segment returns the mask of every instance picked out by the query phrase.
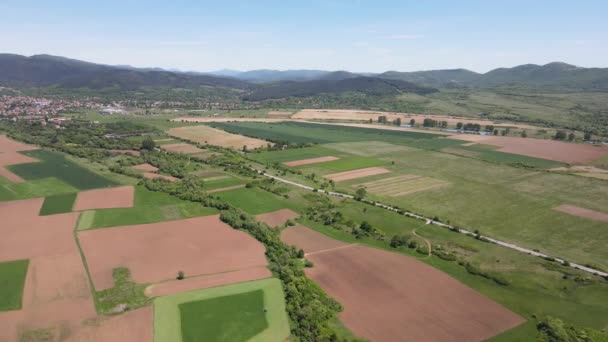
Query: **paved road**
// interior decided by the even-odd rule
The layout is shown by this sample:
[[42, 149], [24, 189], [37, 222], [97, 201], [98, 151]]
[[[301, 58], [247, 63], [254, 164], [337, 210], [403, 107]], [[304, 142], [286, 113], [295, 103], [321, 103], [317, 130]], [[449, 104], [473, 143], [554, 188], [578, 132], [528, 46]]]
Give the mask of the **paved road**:
[[[479, 237], [498, 245], [531, 255], [543, 258], [553, 258], [557, 262], [564, 264], [565, 260], [564, 259], [552, 256], [532, 250], [486, 236], [481, 235]], [[435, 221], [429, 218], [412, 213], [403, 211], [398, 209], [378, 202], [374, 202], [367, 200], [362, 200], [368, 203], [387, 210], [395, 212], [401, 212], [403, 215], [426, 221], [431, 224], [453, 230], [456, 229], [452, 226], [441, 222]], [[269, 178], [275, 179], [277, 181], [288, 184], [311, 191], [313, 191], [315, 188], [291, 181], [277, 177], [254, 168], [253, 170]], [[608, 277], [608, 273], [604, 272], [588, 267], [574, 263], [569, 262], [570, 267], [601, 276]], [[319, 189], [317, 191], [321, 193], [325, 193], [329, 195], [353, 199], [354, 196], [347, 194]], [[459, 233], [467, 235], [475, 236], [475, 233], [464, 229], [458, 229]]]

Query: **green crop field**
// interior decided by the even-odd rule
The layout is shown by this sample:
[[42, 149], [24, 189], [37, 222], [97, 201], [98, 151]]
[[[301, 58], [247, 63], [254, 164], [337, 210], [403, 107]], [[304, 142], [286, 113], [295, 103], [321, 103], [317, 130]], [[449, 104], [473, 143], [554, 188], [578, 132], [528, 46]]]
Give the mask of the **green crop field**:
[[[225, 176], [226, 178], [217, 179], [213, 179], [204, 181], [204, 189], [208, 191], [209, 190], [219, 189], [237, 185], [244, 184], [247, 182], [242, 179], [232, 176], [226, 174]], [[210, 177], [213, 178], [215, 177]]]
[[347, 171], [357, 169], [377, 166], [381, 166], [389, 164], [388, 162], [380, 160], [375, 158], [367, 157], [351, 157], [337, 160], [320, 163], [305, 165], [297, 168], [303, 169], [318, 170], [327, 171], [321, 173], [338, 172]]
[[16, 260], [18, 261], [0, 262], [0, 311], [16, 310], [21, 309], [22, 303], [23, 290], [27, 273], [29, 262], [29, 260]]
[[5, 201], [40, 197], [44, 197], [57, 194], [73, 192], [77, 192], [78, 189], [54, 177], [31, 180], [20, 183], [13, 183], [5, 178], [0, 176], [0, 201]]
[[295, 209], [297, 211], [299, 207], [292, 201], [285, 200], [284, 198], [261, 189], [257, 188], [244, 188], [234, 190], [224, 191], [216, 194], [221, 198], [225, 200], [232, 205], [250, 214], [256, 215], [273, 211], [285, 208]]
[[164, 193], [150, 191], [138, 185], [135, 189], [134, 207], [130, 208], [122, 208], [91, 210], [82, 213], [78, 223], [78, 230], [128, 225], [153, 223], [157, 222], [175, 220], [193, 217], [210, 215], [217, 213], [216, 209], [205, 207], [198, 203], [181, 200], [177, 198]]
[[355, 141], [380, 141], [400, 144], [404, 144], [422, 139], [436, 139], [442, 136], [440, 135], [418, 132], [411, 132], [391, 130], [385, 130], [355, 127], [331, 125], [322, 125], [309, 123], [293, 122], [269, 123], [247, 122], [234, 122], [230, 123], [208, 123], [208, 125], [233, 133], [274, 141], [286, 141], [292, 143], [329, 143]]
[[65, 155], [58, 152], [46, 150], [36, 150], [32, 151], [25, 151], [24, 154], [40, 160], [40, 162], [14, 165], [7, 167], [14, 173], [26, 180], [33, 180], [54, 177], [80, 190], [84, 190], [107, 187], [117, 184], [90, 171], [67, 159]]
[[261, 289], [252, 291], [179, 304], [181, 322], [182, 342], [193, 342], [202, 340], [211, 341], [247, 341], [269, 327], [264, 310], [264, 293]]
[[77, 193], [68, 193], [64, 194], [53, 195], [46, 197], [41, 208], [40, 212], [40, 216], [57, 214], [71, 212], [74, 203], [76, 198]]
[[564, 164], [560, 162], [538, 158], [514, 154], [497, 151], [495, 151], [496, 147], [484, 145], [474, 145], [470, 146], [461, 146], [460, 148], [480, 153], [477, 158], [487, 161], [508, 164], [515, 164], [520, 163], [536, 167], [536, 168], [547, 169], [563, 166]]
[[154, 300], [154, 340], [158, 342], [165, 341], [189, 342], [196, 341], [248, 341], [281, 342], [290, 336], [290, 329], [286, 312], [281, 282], [275, 278], [241, 283], [206, 289], [192, 291], [158, 298]]

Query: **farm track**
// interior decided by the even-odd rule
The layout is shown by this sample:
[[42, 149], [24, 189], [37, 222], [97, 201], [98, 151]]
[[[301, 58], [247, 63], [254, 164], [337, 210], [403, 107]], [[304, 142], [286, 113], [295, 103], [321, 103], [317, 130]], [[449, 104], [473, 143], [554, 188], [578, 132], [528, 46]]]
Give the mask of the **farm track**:
[[416, 229], [415, 229], [413, 230], [412, 231], [413, 235], [423, 240], [427, 246], [428, 252], [427, 256], [423, 258], [430, 258], [432, 255], [432, 246], [429, 240], [417, 234]]
[[[526, 248], [504, 241], [492, 238], [487, 236], [479, 235], [479, 238], [519, 252], [543, 258], [551, 258], [563, 265], [604, 277], [608, 277], [608, 273], [601, 271], [582, 265], [577, 264], [558, 257], [555, 257]], [[410, 212], [402, 211], [396, 208], [377, 202], [363, 200], [363, 202], [374, 205], [381, 208], [398, 213], [402, 213], [402, 215], [426, 221], [430, 224], [456, 231], [462, 234], [472, 236], [477, 236], [474, 232], [467, 230], [458, 228], [441, 222], [435, 221], [430, 218], [415, 214]], [[254, 168], [250, 168], [254, 171], [266, 177], [271, 178], [277, 181], [311, 191], [315, 191], [315, 188], [302, 184], [277, 177]], [[354, 196], [338, 192], [316, 189], [319, 192], [338, 197], [354, 199]]]

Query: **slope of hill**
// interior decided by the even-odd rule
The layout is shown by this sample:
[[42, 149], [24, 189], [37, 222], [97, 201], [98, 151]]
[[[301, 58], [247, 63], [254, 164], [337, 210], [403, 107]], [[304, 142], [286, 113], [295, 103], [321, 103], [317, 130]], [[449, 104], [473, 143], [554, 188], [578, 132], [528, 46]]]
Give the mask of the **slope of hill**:
[[193, 75], [164, 71], [147, 71], [134, 68], [114, 67], [60, 57], [45, 55], [37, 55], [29, 57], [10, 54], [0, 54], [0, 84], [12, 86], [55, 86], [69, 88], [86, 88], [97, 89], [115, 87], [125, 90], [131, 90], [146, 87], [173, 87], [186, 88], [204, 86], [225, 87], [243, 89], [251, 87], [248, 83], [243, 81], [234, 79], [207, 75]]
[[436, 70], [424, 71], [408, 72], [388, 71], [377, 76], [384, 78], [400, 80], [438, 87], [450, 85], [464, 85], [462, 86], [470, 85], [482, 76], [481, 74], [465, 69], [448, 69], [444, 70]]
[[370, 95], [394, 95], [405, 92], [411, 92], [421, 94], [436, 93], [437, 89], [418, 86], [412, 83], [398, 80], [391, 80], [369, 77], [359, 77], [335, 80], [319, 80], [300, 82], [290, 81], [286, 81], [259, 87], [249, 94], [244, 97], [245, 100], [254, 101], [258, 101], [270, 99], [278, 99], [290, 97], [300, 97], [313, 96], [326, 93], [360, 92]]

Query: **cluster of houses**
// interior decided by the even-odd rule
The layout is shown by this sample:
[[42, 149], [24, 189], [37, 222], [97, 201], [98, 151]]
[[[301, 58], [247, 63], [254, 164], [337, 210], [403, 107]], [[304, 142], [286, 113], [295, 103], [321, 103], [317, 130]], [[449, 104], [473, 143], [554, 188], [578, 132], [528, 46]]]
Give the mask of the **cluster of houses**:
[[23, 117], [55, 117], [61, 112], [75, 108], [98, 108], [99, 104], [89, 101], [81, 100], [51, 99], [22, 96], [12, 96], [6, 95], [0, 97], [0, 116]]

